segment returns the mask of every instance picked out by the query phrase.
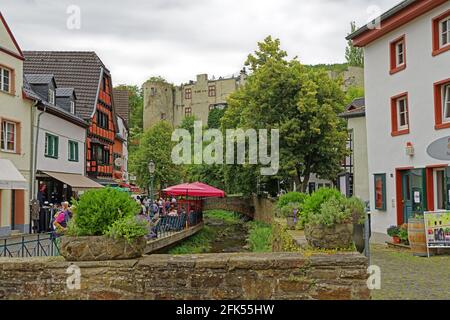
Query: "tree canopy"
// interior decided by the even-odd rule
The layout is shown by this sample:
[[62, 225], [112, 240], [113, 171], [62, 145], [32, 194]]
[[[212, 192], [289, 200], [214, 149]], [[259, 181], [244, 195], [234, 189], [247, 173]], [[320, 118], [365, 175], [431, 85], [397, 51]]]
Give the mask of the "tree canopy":
[[[347, 61], [349, 66], [362, 67], [364, 67], [364, 52], [362, 48], [358, 48], [353, 46], [353, 44], [352, 40], [349, 40], [347, 46], [345, 53], [345, 57]], [[354, 21], [350, 23], [351, 27], [351, 31], [350, 34], [356, 31], [357, 29], [356, 24]]]

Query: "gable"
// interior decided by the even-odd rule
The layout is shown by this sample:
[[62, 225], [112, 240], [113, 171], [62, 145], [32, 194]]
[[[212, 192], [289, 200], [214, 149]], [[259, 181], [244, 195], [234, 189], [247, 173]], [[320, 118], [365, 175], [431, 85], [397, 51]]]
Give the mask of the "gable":
[[1, 12], [0, 13], [0, 51], [11, 55], [19, 59], [24, 60], [22, 52], [13, 35]]

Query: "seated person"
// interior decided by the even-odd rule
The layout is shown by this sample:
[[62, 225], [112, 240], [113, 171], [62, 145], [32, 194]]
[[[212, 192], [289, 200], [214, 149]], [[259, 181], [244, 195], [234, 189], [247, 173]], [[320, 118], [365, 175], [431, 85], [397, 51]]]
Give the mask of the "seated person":
[[174, 205], [171, 205], [170, 208], [168, 215], [169, 216], [178, 216], [177, 210], [176, 210]]

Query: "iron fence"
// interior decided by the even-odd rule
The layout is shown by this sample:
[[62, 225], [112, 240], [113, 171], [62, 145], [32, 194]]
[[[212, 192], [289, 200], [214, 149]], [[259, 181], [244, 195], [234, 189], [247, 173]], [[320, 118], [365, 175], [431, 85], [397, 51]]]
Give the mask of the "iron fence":
[[185, 213], [175, 216], [163, 216], [158, 219], [150, 228], [148, 237], [151, 241], [151, 239], [163, 238], [169, 236], [173, 234], [197, 225], [203, 221], [203, 216], [202, 212], [191, 212], [189, 215]]
[[46, 234], [27, 235], [19, 237], [0, 239], [0, 257], [19, 258], [39, 257], [54, 256], [60, 256], [58, 240], [53, 237], [51, 233], [44, 233]]

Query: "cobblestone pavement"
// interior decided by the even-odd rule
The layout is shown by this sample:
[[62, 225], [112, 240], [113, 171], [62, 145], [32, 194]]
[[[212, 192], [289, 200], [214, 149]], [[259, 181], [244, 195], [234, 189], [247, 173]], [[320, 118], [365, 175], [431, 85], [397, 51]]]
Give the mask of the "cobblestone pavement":
[[381, 290], [372, 290], [372, 299], [377, 300], [450, 300], [450, 255], [429, 257], [431, 258], [414, 257], [409, 251], [389, 248], [384, 245], [372, 245], [371, 248], [372, 259], [371, 264], [381, 267]]

